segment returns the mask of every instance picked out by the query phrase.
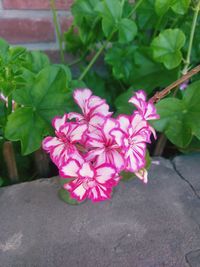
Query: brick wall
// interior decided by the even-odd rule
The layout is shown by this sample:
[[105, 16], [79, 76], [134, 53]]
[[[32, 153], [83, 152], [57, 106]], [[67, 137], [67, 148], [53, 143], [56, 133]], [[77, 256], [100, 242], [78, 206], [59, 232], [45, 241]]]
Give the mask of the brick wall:
[[[51, 52], [58, 50], [58, 38], [57, 38], [53, 22], [51, 8], [50, 10], [49, 0], [0, 0], [0, 37], [6, 39], [10, 44], [16, 45], [20, 44], [32, 50], [47, 50]], [[74, 0], [55, 0], [59, 18], [60, 28], [62, 31], [67, 30], [72, 20], [70, 12], [70, 7], [73, 1]]]

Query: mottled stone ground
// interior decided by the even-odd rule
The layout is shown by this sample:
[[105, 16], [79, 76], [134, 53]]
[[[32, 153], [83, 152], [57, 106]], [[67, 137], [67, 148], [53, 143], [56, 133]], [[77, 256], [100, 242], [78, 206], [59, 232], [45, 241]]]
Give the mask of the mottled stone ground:
[[0, 267], [83, 267], [200, 267], [200, 154], [176, 157], [172, 162], [159, 157], [160, 165], [152, 164], [149, 176], [149, 182], [146, 186], [137, 180], [122, 183], [116, 189], [112, 200], [96, 204], [88, 202], [78, 206], [67, 205], [58, 198], [57, 193], [59, 186], [56, 178], [44, 179], [0, 189]]

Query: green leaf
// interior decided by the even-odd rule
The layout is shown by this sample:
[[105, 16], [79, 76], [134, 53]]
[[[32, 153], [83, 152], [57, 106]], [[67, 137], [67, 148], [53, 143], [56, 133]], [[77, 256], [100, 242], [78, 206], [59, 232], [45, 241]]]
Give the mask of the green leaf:
[[5, 40], [0, 38], [0, 64], [1, 66], [3, 59], [4, 61], [6, 57], [9, 49], [9, 45]]
[[177, 29], [167, 29], [160, 33], [158, 37], [154, 38], [154, 39], [151, 44], [151, 47], [153, 51], [153, 56], [156, 61], [159, 62], [163, 63], [167, 69], [172, 69], [176, 67], [180, 64], [182, 60], [182, 56], [181, 49], [183, 46], [185, 42], [185, 36], [183, 32], [181, 30]]
[[160, 115], [160, 119], [152, 122], [153, 126], [159, 131], [164, 132], [169, 140], [174, 144], [181, 148], [187, 147], [191, 141], [193, 136], [195, 136], [200, 139], [200, 104], [199, 106], [200, 98], [200, 81], [197, 81], [189, 86], [185, 92], [183, 97], [181, 100], [173, 98], [168, 98], [160, 101], [156, 106], [157, 110]]
[[134, 21], [133, 21], [129, 19], [125, 18], [121, 20], [118, 26], [119, 32], [119, 42], [121, 43], [125, 43], [129, 42], [133, 40], [137, 33], [137, 26]]
[[75, 1], [71, 8], [72, 12], [73, 15], [76, 23], [81, 26], [82, 23], [93, 23], [93, 19], [94, 19], [96, 15], [95, 8], [99, 1], [100, 0], [78, 0], [76, 1]]
[[70, 68], [66, 65], [62, 64], [54, 64], [54, 66], [57, 66], [61, 68], [65, 71], [67, 83], [66, 84], [66, 85], [68, 88], [72, 79], [72, 76]]
[[138, 8], [137, 10], [137, 14], [136, 19], [138, 27], [143, 30], [144, 29], [146, 33], [147, 28], [148, 29], [152, 29], [154, 28], [156, 23], [157, 23], [158, 18], [155, 12], [155, 6], [154, 8], [155, 2], [155, 0], [143, 0], [141, 4]]
[[179, 148], [179, 150], [183, 153], [189, 153], [196, 152], [200, 152], [200, 140], [195, 137], [193, 137], [190, 143], [187, 147], [183, 148]]
[[176, 13], [180, 15], [184, 15], [187, 12], [190, 5], [191, 0], [157, 0], [155, 2], [155, 8], [156, 12], [159, 16], [163, 16], [169, 9], [170, 8]]
[[5, 134], [6, 138], [12, 141], [20, 140], [22, 147], [22, 154], [28, 154], [34, 151], [40, 147], [42, 139], [46, 135], [51, 133], [51, 121], [55, 115], [61, 115], [65, 112], [67, 103], [66, 75], [64, 70], [54, 66], [51, 67], [46, 67], [36, 76], [34, 81], [29, 82], [23, 89], [18, 89], [13, 93], [13, 97], [16, 102], [24, 107], [19, 108], [13, 113], [8, 117], [8, 122], [5, 129]]
[[129, 103], [128, 100], [132, 97], [134, 93], [134, 89], [132, 87], [130, 88], [125, 92], [118, 96], [115, 101], [115, 106], [117, 110], [117, 115], [122, 114], [122, 113], [125, 114], [130, 114], [128, 115], [132, 114], [135, 108], [134, 108], [133, 104]]
[[150, 48], [142, 47], [135, 51], [134, 58], [134, 64], [130, 80], [130, 84], [136, 89], [140, 88], [144, 88], [147, 93], [149, 94], [157, 87], [164, 87], [168, 85], [177, 79], [178, 71], [178, 69], [168, 70], [161, 64], [154, 61], [150, 52]]
[[43, 120], [39, 114], [32, 109], [34, 108], [28, 107], [24, 107], [18, 109], [13, 113], [9, 116], [7, 125], [6, 126], [5, 134], [6, 138], [12, 141], [16, 141], [20, 140], [21, 141], [22, 149], [22, 153], [25, 155], [29, 154], [34, 151], [38, 149], [40, 147], [43, 136], [45, 136], [50, 131], [46, 130], [49, 128], [49, 124]]
[[97, 5], [96, 9], [99, 13], [102, 18], [102, 28], [105, 35], [107, 38], [111, 33], [111, 32], [118, 29], [118, 24], [120, 23], [123, 11], [123, 3], [119, 0], [104, 0], [101, 4], [101, 2]]
[[86, 44], [97, 40], [99, 35], [101, 35], [102, 31], [99, 26], [100, 24], [100, 16], [98, 16], [98, 12], [96, 11], [96, 7], [99, 2], [99, 0], [77, 0], [72, 6], [71, 10], [74, 18], [74, 25], [79, 27], [78, 28], [79, 34], [80, 34], [81, 42], [86, 45]]
[[151, 50], [147, 47], [143, 47], [139, 48], [135, 47], [131, 44], [125, 46], [115, 45], [110, 49], [106, 53], [105, 60], [108, 64], [112, 66], [112, 70], [113, 74], [116, 79], [121, 79], [130, 86], [133, 86], [135, 90], [139, 88], [144, 88], [148, 94], [152, 92], [156, 87], [162, 87], [166, 86], [175, 80], [176, 80], [177, 76], [178, 69], [171, 70], [167, 70], [162, 64], [156, 62], [152, 59]]
[[192, 138], [192, 132], [185, 118], [184, 110], [186, 110], [186, 108], [184, 104], [181, 100], [173, 98], [168, 98], [163, 100], [162, 100], [156, 105], [157, 111], [160, 116], [160, 119], [152, 122], [153, 126], [160, 132], [164, 132], [168, 139], [174, 144], [180, 147], [183, 147], [187, 146], [190, 142]]
[[155, 7], [156, 13], [160, 16], [162, 16], [167, 12], [171, 5], [172, 0], [156, 0], [155, 3]]
[[112, 71], [115, 78], [125, 80], [123, 81], [129, 80], [132, 74], [132, 72], [134, 61], [134, 56], [136, 48], [132, 45], [125, 46], [115, 45], [110, 49], [108, 50], [105, 56], [105, 59], [106, 63], [112, 66]]
[[78, 202], [77, 200], [71, 198], [69, 192], [66, 190], [62, 188], [62, 189], [59, 190], [58, 193], [60, 199], [66, 203], [72, 205], [78, 205], [82, 204], [82, 202]]
[[191, 2], [191, 0], [177, 0], [179, 1], [174, 1], [174, 2], [171, 7], [174, 12], [178, 14], [183, 15], [187, 12]]
[[75, 29], [74, 25], [72, 25], [68, 30], [68, 31], [64, 33], [65, 43], [65, 48], [67, 52], [70, 52], [74, 54], [75, 55], [79, 53], [80, 54], [84, 53], [83, 52], [86, 48]]
[[29, 64], [28, 69], [29, 69], [33, 72], [37, 74], [37, 73], [50, 64], [50, 63], [49, 59], [47, 55], [41, 52], [37, 51], [32, 51], [31, 53], [30, 51], [28, 55], [27, 55], [30, 66]]

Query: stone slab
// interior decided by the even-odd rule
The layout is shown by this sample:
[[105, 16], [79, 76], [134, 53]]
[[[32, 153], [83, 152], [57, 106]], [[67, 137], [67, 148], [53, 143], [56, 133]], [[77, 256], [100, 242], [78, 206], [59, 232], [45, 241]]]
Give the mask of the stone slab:
[[[159, 158], [159, 165], [153, 163], [149, 175], [149, 182], [146, 186], [138, 180], [123, 182], [117, 187], [111, 201], [93, 204], [88, 201], [78, 206], [67, 205], [58, 198], [57, 193], [59, 186], [56, 178], [39, 180], [12, 186], [0, 189], [0, 267], [80, 267], [84, 266], [89, 267], [184, 267], [190, 266], [195, 267], [200, 265], [195, 265], [194, 258], [199, 259], [198, 253], [193, 252], [200, 250], [200, 231], [197, 213], [200, 213], [199, 206], [199, 200], [186, 181], [181, 178], [170, 161]], [[192, 168], [195, 173], [200, 173], [200, 163]], [[191, 258], [191, 252], [195, 255]]]

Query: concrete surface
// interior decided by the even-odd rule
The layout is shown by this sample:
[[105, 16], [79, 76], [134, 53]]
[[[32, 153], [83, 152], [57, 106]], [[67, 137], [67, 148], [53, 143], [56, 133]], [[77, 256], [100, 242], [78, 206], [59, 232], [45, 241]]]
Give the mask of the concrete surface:
[[149, 176], [149, 182], [146, 186], [138, 180], [123, 182], [116, 189], [112, 200], [93, 205], [90, 201], [78, 206], [71, 206], [64, 203], [58, 198], [57, 193], [59, 186], [56, 178], [44, 179], [0, 189], [0, 267], [83, 267], [200, 267], [200, 201], [199, 197], [200, 183], [200, 154], [186, 156], [180, 156], [171, 161], [162, 158], [154, 159]]

